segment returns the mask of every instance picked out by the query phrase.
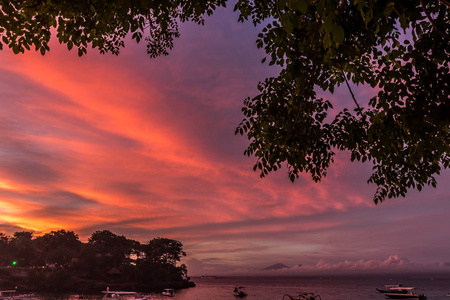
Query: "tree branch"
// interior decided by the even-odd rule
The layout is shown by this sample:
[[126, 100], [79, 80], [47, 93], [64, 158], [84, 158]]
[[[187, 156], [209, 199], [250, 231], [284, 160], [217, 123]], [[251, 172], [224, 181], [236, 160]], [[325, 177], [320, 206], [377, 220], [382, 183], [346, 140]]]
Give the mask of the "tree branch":
[[[428, 19], [432, 25], [433, 27], [436, 31], [447, 39], [450, 39], [450, 37], [445, 34], [446, 33], [441, 32], [437, 26], [437, 25], [432, 18], [428, 11], [425, 7], [423, 0], [420, 0], [420, 1], [422, 8], [422, 9], [425, 13]], [[448, 5], [446, 4], [444, 3], [444, 5]], [[444, 2], [439, 1], [442, 3]]]
[[450, 2], [446, 0], [438, 0], [440, 3], [448, 7], [449, 9], [450, 7]]
[[276, 3], [276, 10], [280, 20], [280, 23], [283, 27], [283, 25], [281, 21], [282, 17], [279, 7], [279, 0], [277, 0]]
[[354, 94], [344, 73], [344, 78], [347, 86], [351, 94], [353, 100], [357, 107], [359, 113], [362, 117], [362, 110], [354, 95]]

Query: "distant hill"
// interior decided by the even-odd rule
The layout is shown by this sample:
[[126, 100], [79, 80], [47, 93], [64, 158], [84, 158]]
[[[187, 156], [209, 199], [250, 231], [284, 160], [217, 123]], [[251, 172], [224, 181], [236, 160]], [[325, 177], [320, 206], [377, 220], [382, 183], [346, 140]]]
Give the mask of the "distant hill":
[[289, 267], [281, 263], [277, 263], [275, 264], [262, 269], [263, 270], [277, 270], [285, 268], [289, 268]]

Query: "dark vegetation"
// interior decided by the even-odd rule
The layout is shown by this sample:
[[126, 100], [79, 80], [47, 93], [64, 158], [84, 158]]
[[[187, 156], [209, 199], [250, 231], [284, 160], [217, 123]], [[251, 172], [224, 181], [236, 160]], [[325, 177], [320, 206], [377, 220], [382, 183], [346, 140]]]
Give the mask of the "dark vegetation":
[[113, 290], [132, 290], [142, 292], [158, 291], [164, 288], [183, 288], [195, 285], [187, 278], [187, 267], [183, 264], [177, 265], [182, 256], [186, 256], [181, 242], [165, 238], [155, 238], [146, 243], [142, 243], [113, 233], [107, 230], [94, 232], [86, 244], [80, 241], [77, 234], [71, 231], [59, 230], [36, 237], [33, 236], [33, 232], [17, 232], [11, 237], [0, 232], [0, 289], [9, 289], [17, 287], [19, 292], [73, 293], [98, 294], [107, 287]]

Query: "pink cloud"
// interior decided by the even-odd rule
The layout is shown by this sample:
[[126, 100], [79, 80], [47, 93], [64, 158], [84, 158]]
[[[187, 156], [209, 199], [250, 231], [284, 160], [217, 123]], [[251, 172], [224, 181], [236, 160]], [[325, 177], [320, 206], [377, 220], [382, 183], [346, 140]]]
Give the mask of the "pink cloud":
[[[375, 207], [371, 200], [375, 187], [366, 185], [371, 165], [350, 164], [347, 153], [339, 154], [327, 177], [319, 184], [313, 183], [308, 173], [293, 184], [288, 180], [285, 167], [263, 179], [251, 169], [255, 160], [242, 155], [247, 143], [246, 137], [234, 136], [234, 130], [243, 117], [240, 110], [244, 97], [255, 95], [257, 82], [277, 71], [259, 63], [264, 54], [255, 47], [256, 29], [237, 23], [226, 11], [207, 21], [207, 28], [183, 24], [182, 37], [169, 57], [150, 60], [141, 47], [128, 44], [119, 57], [90, 53], [80, 59], [55, 43], [45, 58], [34, 52], [16, 56], [4, 51], [0, 60], [0, 89], [2, 108], [0, 112], [0, 209], [8, 214], [0, 215], [0, 226], [7, 234], [20, 229], [42, 233], [63, 228], [77, 232], [85, 240], [95, 230], [107, 229], [143, 241], [160, 235], [182, 240], [190, 257], [204, 264], [203, 268], [217, 268], [226, 272], [236, 268], [249, 269], [273, 259], [287, 260], [291, 266], [302, 262], [304, 268], [354, 269], [399, 267], [408, 264], [397, 258], [382, 260], [392, 253], [429, 263], [429, 252], [437, 261], [444, 260], [449, 245], [445, 235], [438, 230], [448, 227], [448, 188], [442, 184], [436, 191], [430, 190]], [[385, 236], [387, 232], [401, 238], [387, 242]], [[442, 182], [449, 178], [444, 173]]]
[[350, 274], [390, 273], [419, 272], [427, 271], [436, 272], [445, 272], [448, 267], [446, 268], [443, 263], [439, 264], [419, 264], [410, 262], [408, 259], [393, 255], [384, 260], [373, 259], [365, 260], [363, 259], [354, 261], [346, 260], [334, 263], [329, 263], [324, 259], [319, 260], [316, 264], [306, 265], [301, 264], [288, 266], [284, 268], [272, 270], [265, 270], [252, 268], [241, 266], [233, 268], [229, 265], [221, 265], [219, 261], [215, 260], [209, 261], [201, 261], [194, 259], [188, 260], [186, 263], [193, 276], [203, 274], [209, 270], [216, 270], [217, 275], [228, 276], [289, 276], [312, 275]]

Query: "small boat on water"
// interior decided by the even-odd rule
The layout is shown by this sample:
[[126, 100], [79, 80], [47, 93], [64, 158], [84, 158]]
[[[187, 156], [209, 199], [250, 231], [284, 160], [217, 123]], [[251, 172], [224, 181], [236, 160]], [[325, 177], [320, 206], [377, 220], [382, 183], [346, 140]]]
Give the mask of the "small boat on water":
[[293, 296], [286, 294], [283, 296], [282, 300], [286, 299], [284, 298], [291, 300], [321, 300], [321, 299], [320, 295], [316, 295], [313, 293], [301, 293], [297, 296]]
[[234, 288], [233, 295], [236, 297], [245, 297], [249, 294], [246, 293], [245, 288], [244, 286], [237, 286]]
[[14, 300], [35, 300], [39, 299], [39, 297], [32, 293], [28, 294], [22, 294], [16, 295], [14, 296]]
[[164, 289], [164, 292], [163, 290], [162, 295], [172, 297], [174, 296], [174, 289]]
[[16, 291], [17, 290], [4, 290], [0, 291], [0, 300], [5, 300], [14, 299], [14, 298]]
[[398, 285], [385, 285], [384, 289], [379, 289], [377, 288], [376, 290], [382, 293], [387, 297], [393, 299], [414, 299], [425, 300], [426, 296], [422, 294], [418, 294], [414, 293], [415, 287], [404, 287], [404, 286], [400, 284]]
[[38, 297], [36, 295], [32, 294], [20, 294], [16, 295], [16, 290], [0, 290], [0, 300], [11, 300], [15, 299], [16, 300], [31, 300], [38, 299]]
[[428, 298], [423, 294], [416, 294], [412, 292], [408, 293], [384, 293], [385, 296], [392, 299], [414, 299], [425, 300]]
[[200, 278], [207, 278], [216, 279], [217, 277], [218, 276], [204, 274], [200, 276], [202, 277]]
[[148, 300], [148, 298], [142, 296], [136, 292], [130, 291], [110, 291], [108, 286], [107, 291], [102, 291], [102, 293], [104, 293], [102, 300]]
[[396, 290], [403, 287], [403, 285], [402, 284], [399, 284], [395, 285], [385, 285], [384, 288], [381, 289], [377, 288], [375, 289], [381, 293], [389, 293], [391, 290], [392, 289]]

